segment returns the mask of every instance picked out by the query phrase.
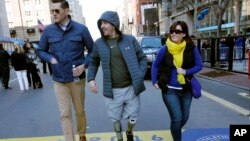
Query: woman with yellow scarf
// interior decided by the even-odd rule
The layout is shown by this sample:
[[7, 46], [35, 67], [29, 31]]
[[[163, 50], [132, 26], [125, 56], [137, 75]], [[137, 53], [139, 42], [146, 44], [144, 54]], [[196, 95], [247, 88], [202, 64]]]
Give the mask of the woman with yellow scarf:
[[[170, 29], [170, 33], [165, 45], [158, 51], [156, 59], [153, 64], [151, 74], [152, 78], [152, 82], [155, 88], [162, 90], [162, 97], [165, 104], [168, 110], [171, 120], [170, 128], [172, 136], [174, 141], [181, 141], [181, 132], [182, 128], [188, 120], [189, 116], [192, 99], [190, 84], [186, 80], [192, 78], [193, 74], [199, 72], [202, 68], [202, 61], [198, 50], [194, 43], [189, 35], [188, 28], [187, 24], [183, 21], [177, 21], [171, 25]], [[161, 68], [163, 72], [158, 80], [158, 73]]]

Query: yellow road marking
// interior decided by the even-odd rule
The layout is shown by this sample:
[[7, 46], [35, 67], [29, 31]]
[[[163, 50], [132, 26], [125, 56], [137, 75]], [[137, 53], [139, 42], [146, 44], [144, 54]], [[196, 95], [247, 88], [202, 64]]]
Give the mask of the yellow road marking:
[[[160, 131], [134, 131], [134, 141], [173, 141], [169, 130], [162, 130]], [[16, 138], [0, 139], [0, 141], [65, 141], [63, 136], [49, 136], [45, 137], [39, 137], [21, 138]], [[116, 138], [116, 136], [114, 132], [111, 132], [107, 133], [91, 133], [86, 135], [88, 141], [117, 141]], [[126, 140], [126, 136], [124, 132], [124, 140]], [[78, 136], [76, 136], [76, 141], [78, 141]]]

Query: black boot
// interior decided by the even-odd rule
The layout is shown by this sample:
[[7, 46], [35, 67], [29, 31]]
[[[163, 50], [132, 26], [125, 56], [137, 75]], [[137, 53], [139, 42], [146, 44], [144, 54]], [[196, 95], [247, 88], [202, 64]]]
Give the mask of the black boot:
[[127, 130], [126, 134], [127, 138], [127, 141], [134, 141], [133, 137], [134, 139], [134, 137], [132, 132], [128, 132]]
[[8, 86], [6, 87], [4, 88], [6, 89], [12, 89], [12, 88]]

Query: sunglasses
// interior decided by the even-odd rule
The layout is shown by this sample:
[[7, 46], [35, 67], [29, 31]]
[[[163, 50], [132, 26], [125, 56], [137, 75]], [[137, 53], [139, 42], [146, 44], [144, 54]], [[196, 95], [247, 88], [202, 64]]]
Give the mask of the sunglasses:
[[54, 12], [57, 14], [61, 13], [60, 12], [60, 10], [58, 9], [52, 9], [51, 11], [52, 15]]
[[183, 33], [183, 31], [178, 29], [174, 29], [176, 30], [170, 30], [170, 34], [176, 33], [174, 34], [179, 34]]

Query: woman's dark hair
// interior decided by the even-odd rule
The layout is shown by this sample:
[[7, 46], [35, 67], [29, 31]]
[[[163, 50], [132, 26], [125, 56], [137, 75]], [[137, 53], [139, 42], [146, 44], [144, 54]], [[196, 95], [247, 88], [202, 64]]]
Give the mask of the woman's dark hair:
[[67, 0], [51, 0], [52, 3], [61, 3], [61, 8], [65, 9], [68, 8], [69, 8], [69, 4]]
[[29, 49], [27, 46], [27, 44], [30, 44], [32, 49], [33, 48], [34, 48], [32, 44], [28, 42], [24, 44], [23, 47], [25, 53], [28, 53]]
[[0, 44], [0, 50], [5, 50], [3, 48], [3, 44], [1, 42]]
[[186, 40], [187, 45], [191, 45], [194, 46], [194, 43], [191, 38], [189, 34], [188, 25], [187, 26], [186, 22], [182, 21], [177, 21], [173, 23], [170, 28], [170, 32], [171, 30], [175, 30], [178, 25], [180, 25], [182, 29], [182, 32], [186, 34], [186, 36], [184, 38], [185, 42]]

